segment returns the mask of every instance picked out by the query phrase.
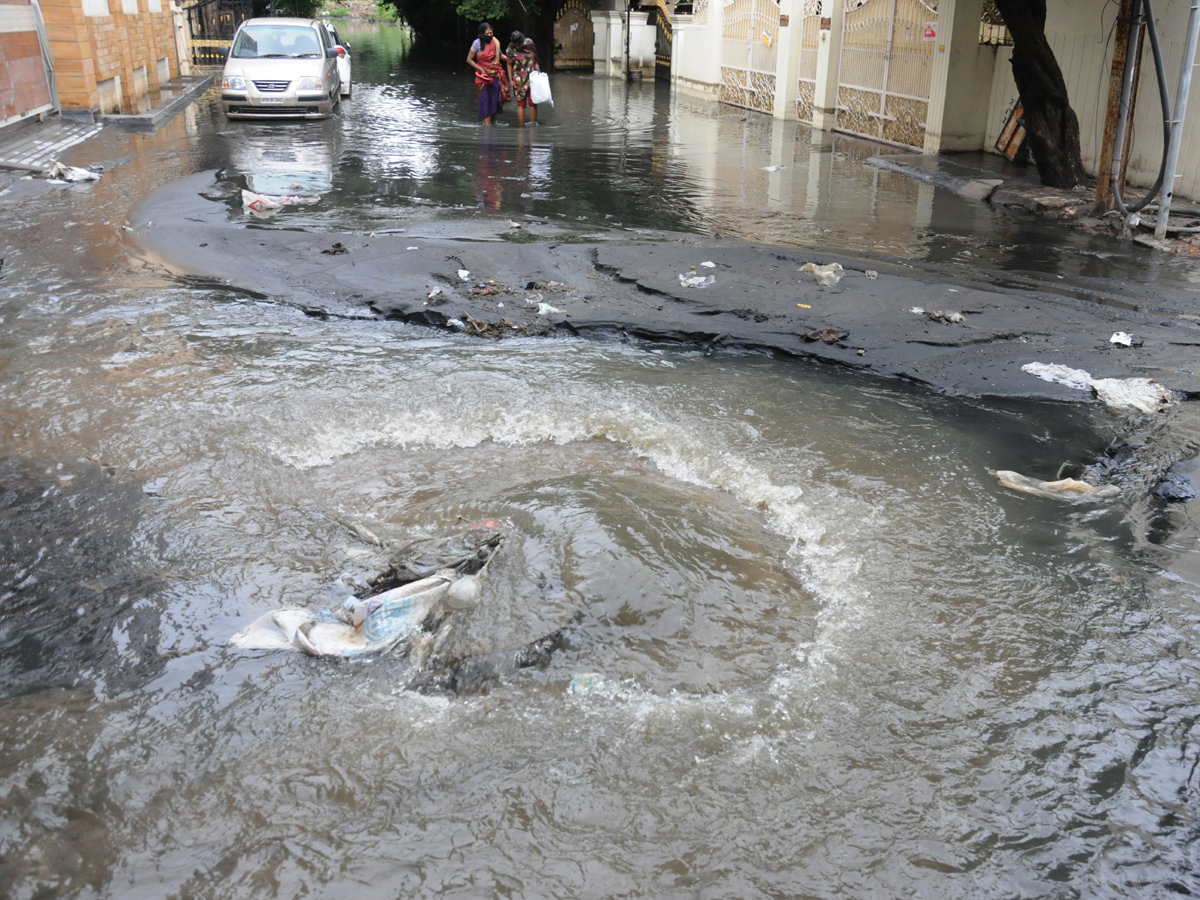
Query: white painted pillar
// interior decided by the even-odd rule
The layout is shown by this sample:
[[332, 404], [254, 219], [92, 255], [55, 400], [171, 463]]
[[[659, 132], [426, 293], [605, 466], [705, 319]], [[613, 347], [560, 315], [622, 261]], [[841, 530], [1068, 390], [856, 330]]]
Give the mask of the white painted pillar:
[[981, 149], [986, 141], [988, 103], [996, 55], [990, 48], [979, 45], [979, 25], [982, 12], [982, 0], [940, 0], [938, 16], [938, 32], [934, 54], [924, 149], [927, 154]]
[[721, 72], [724, 47], [724, 0], [709, 0], [708, 7], [709, 37], [710, 45], [709, 58], [711, 62], [711, 70], [719, 97], [722, 81]]
[[844, 0], [827, 0], [823, 5], [823, 11], [828, 13], [827, 18], [823, 17], [819, 40], [813, 115], [813, 128], [833, 131], [836, 113], [841, 46], [844, 27]]
[[777, 51], [776, 78], [773, 111], [774, 118], [795, 120], [797, 116], [798, 77], [802, 45], [804, 0], [781, 0], [779, 39]]

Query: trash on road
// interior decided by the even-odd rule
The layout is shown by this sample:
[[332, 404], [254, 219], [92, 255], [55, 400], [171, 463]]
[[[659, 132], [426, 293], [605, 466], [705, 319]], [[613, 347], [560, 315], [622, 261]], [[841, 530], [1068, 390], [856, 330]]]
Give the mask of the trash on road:
[[933, 321], [948, 325], [956, 324], [960, 324], [965, 321], [965, 317], [962, 313], [934, 310], [926, 310], [921, 307], [914, 307], [910, 310], [914, 315], [925, 316]]
[[715, 268], [715, 263], [711, 261], [703, 261], [700, 265], [706, 268]]
[[803, 340], [807, 342], [822, 342], [828, 344], [834, 344], [848, 337], [848, 332], [839, 331], [831, 328], [826, 327], [821, 329], [811, 331], [802, 335]]
[[101, 180], [102, 174], [78, 167], [69, 166], [55, 160], [46, 172], [49, 179], [74, 183]]
[[1060, 364], [1035, 363], [1023, 364], [1022, 370], [1047, 381], [1058, 383], [1076, 390], [1093, 390], [1102, 402], [1111, 408], [1121, 411], [1157, 412], [1176, 401], [1175, 392], [1149, 378], [1095, 379], [1085, 370], [1074, 369]]
[[1144, 346], [1144, 340], [1135, 337], [1125, 332], [1115, 332], [1109, 339], [1110, 343], [1116, 346], [1138, 348]]
[[1022, 371], [1035, 375], [1043, 380], [1061, 384], [1067, 387], [1077, 390], [1089, 390], [1092, 377], [1088, 372], [1059, 364], [1048, 364], [1034, 362], [1022, 366]]
[[1020, 492], [1043, 497], [1066, 500], [1084, 500], [1107, 499], [1120, 495], [1120, 489], [1113, 485], [1096, 486], [1078, 479], [1068, 478], [1050, 482], [1026, 476], [1010, 470], [999, 470], [992, 472], [1002, 486]]
[[340, 255], [348, 253], [349, 249], [340, 242], [335, 242], [331, 247], [321, 251], [322, 254], [331, 255]]
[[1110, 408], [1120, 410], [1134, 410], [1146, 413], [1155, 413], [1172, 404], [1175, 400], [1174, 392], [1151, 379], [1138, 377], [1122, 379], [1095, 379], [1089, 383], [1100, 399]]
[[715, 276], [707, 276], [697, 275], [681, 274], [678, 276], [682, 286], [692, 288], [703, 288], [712, 285], [715, 281]]
[[832, 286], [838, 284], [844, 274], [844, 269], [840, 264], [836, 263], [821, 265], [809, 262], [800, 267], [800, 272], [811, 274], [818, 283], [823, 286]]
[[871, 270], [867, 270], [863, 273], [865, 277], [870, 280], [874, 280], [878, 278], [878, 272]]
[[228, 645], [241, 649], [297, 649], [314, 656], [351, 657], [385, 652], [416, 636], [427, 622], [477, 604], [482, 592], [480, 581], [503, 540], [497, 522], [488, 520], [444, 539], [416, 539], [401, 546], [393, 555], [386, 570], [372, 580], [370, 588], [381, 591], [364, 599], [350, 597], [334, 610], [322, 609], [315, 613], [299, 608], [282, 609], [263, 615], [231, 638]]
[[463, 269], [457, 270], [457, 274], [461, 281], [466, 282], [470, 280], [470, 274], [469, 270]]
[[538, 315], [549, 315], [559, 313], [561, 313], [561, 309], [557, 308], [550, 304], [545, 302], [540, 302], [537, 309]]

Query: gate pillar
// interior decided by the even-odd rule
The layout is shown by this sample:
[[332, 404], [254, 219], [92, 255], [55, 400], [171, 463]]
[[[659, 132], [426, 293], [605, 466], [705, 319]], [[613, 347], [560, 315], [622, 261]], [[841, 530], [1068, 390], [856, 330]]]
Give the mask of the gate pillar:
[[838, 79], [845, 14], [845, 0], [822, 0], [822, 22], [819, 45], [813, 109], [813, 128], [833, 131], [837, 111]]
[[939, 0], [938, 27], [923, 152], [930, 154], [980, 149], [985, 143], [989, 102], [995, 55], [991, 47], [978, 43], [983, 0]]
[[773, 106], [773, 117], [784, 119], [797, 120], [797, 102], [805, 4], [804, 0], [781, 0], [780, 11], [781, 20], [778, 35], [778, 54], [776, 64], [776, 83]]

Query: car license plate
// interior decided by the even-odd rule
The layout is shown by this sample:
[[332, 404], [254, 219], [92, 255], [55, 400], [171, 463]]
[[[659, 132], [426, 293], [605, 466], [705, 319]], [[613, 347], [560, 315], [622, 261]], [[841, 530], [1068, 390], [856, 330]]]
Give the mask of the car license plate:
[[268, 104], [283, 104], [285, 98], [280, 96], [265, 96], [261, 98], [261, 103], [265, 105]]

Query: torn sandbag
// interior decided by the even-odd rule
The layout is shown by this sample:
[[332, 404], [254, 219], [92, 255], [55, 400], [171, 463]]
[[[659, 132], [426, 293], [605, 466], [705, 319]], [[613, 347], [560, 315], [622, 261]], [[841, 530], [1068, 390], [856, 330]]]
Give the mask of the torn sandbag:
[[410, 541], [395, 552], [389, 567], [372, 581], [373, 589], [386, 588], [362, 600], [351, 596], [335, 610], [322, 609], [315, 613], [294, 607], [264, 614], [230, 639], [229, 646], [241, 649], [258, 650], [297, 649], [314, 656], [352, 657], [385, 652], [415, 638], [427, 622], [476, 605], [482, 591], [479, 582], [503, 539], [496, 522], [490, 520], [447, 538]]
[[1035, 363], [1023, 364], [1022, 370], [1047, 381], [1055, 382], [1076, 390], [1092, 390], [1109, 408], [1124, 411], [1158, 412], [1175, 401], [1176, 395], [1172, 390], [1149, 378], [1096, 379], [1084, 370], [1075, 369], [1059, 364]]
[[100, 180], [102, 176], [100, 173], [77, 167], [69, 166], [55, 160], [46, 172], [49, 179], [75, 183]]
[[1120, 495], [1119, 488], [1113, 485], [1096, 486], [1075, 478], [1066, 478], [1050, 482], [1030, 477], [1008, 470], [997, 470], [992, 473], [1003, 487], [1037, 496], [1066, 500], [1081, 500], [1106, 499]]
[[820, 286], [832, 286], [838, 284], [844, 274], [844, 268], [836, 262], [828, 265], [821, 265], [809, 262], [800, 267], [799, 271], [804, 273], [811, 274]]
[[243, 208], [247, 211], [261, 214], [274, 212], [285, 207], [307, 205], [312, 205], [318, 203], [320, 198], [316, 196], [298, 195], [291, 195], [283, 196], [262, 194], [243, 189], [242, 194]]

